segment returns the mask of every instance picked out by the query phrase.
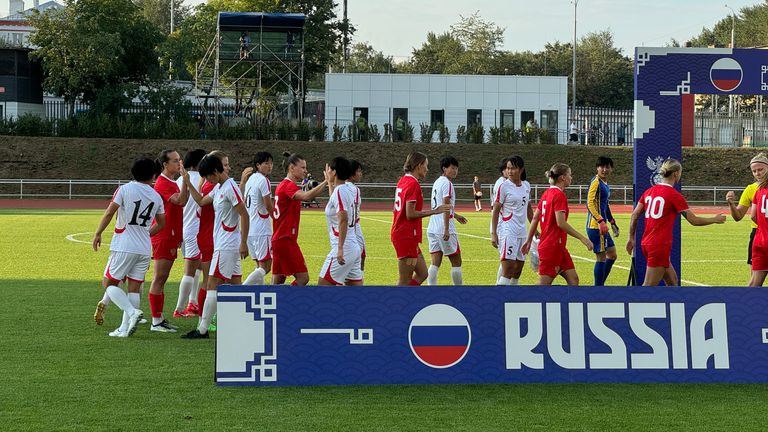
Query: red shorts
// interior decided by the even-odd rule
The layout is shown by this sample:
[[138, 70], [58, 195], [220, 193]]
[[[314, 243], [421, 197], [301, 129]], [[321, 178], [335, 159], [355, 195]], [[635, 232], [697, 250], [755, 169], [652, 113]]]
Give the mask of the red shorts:
[[768, 271], [768, 247], [762, 247], [756, 246], [753, 242], [752, 251], [752, 265], [751, 269], [754, 271]]
[[666, 268], [671, 267], [671, 262], [670, 260], [672, 244], [668, 243], [669, 244], [655, 244], [651, 245], [641, 244], [642, 252], [646, 259], [646, 263], [647, 267], [662, 267]]
[[555, 248], [549, 248], [545, 249], [539, 248], [539, 259], [540, 261], [538, 274], [544, 276], [554, 278], [562, 272], [575, 268], [573, 261], [567, 249], [563, 247], [559, 247]]
[[200, 262], [211, 262], [213, 255], [214, 251], [214, 247], [213, 243], [208, 244], [204, 244], [198, 243], [201, 255]]
[[290, 238], [272, 239], [272, 274], [287, 276], [308, 272], [303, 255], [296, 241]]
[[417, 258], [421, 252], [419, 248], [419, 239], [412, 237], [398, 237], [396, 238], [391, 238], [392, 243], [396, 251], [397, 259], [413, 258]]
[[161, 259], [173, 261], [177, 259], [178, 251], [181, 241], [180, 239], [164, 238], [160, 238], [152, 237], [152, 260], [159, 260]]

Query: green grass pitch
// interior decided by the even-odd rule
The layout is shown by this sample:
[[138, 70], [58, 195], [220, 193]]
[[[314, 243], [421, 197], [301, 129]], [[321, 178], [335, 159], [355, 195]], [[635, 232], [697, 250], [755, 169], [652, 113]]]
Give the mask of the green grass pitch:
[[[109, 248], [94, 253], [89, 242], [102, 212], [73, 210], [0, 210], [0, 248], [5, 256], [0, 276], [3, 304], [0, 316], [0, 430], [310, 430], [482, 430], [765, 430], [762, 412], [768, 399], [768, 386], [756, 385], [473, 385], [283, 388], [218, 388], [213, 384], [214, 341], [183, 341], [176, 334], [151, 334], [145, 326], [127, 340], [110, 339], [105, 333], [118, 326], [120, 315], [114, 304], [109, 307], [104, 326], [97, 327], [92, 320], [93, 309], [102, 292], [99, 283]], [[749, 278], [749, 267], [744, 263], [749, 224], [730, 221], [723, 225], [694, 228], [684, 222], [682, 278], [685, 285], [745, 285]], [[469, 224], [459, 227], [466, 284], [493, 284], [498, 256], [488, 240], [489, 213], [468, 212]], [[396, 265], [389, 239], [391, 212], [364, 212], [362, 222], [368, 246], [365, 281], [370, 284], [392, 284], [396, 279]], [[314, 283], [328, 246], [324, 214], [313, 210], [303, 213], [300, 242]], [[628, 217], [620, 218], [619, 259], [608, 283], [626, 285], [628, 257], [623, 251]], [[591, 254], [572, 238], [569, 243], [583, 285], [592, 282]], [[166, 315], [170, 315], [175, 304], [181, 266], [176, 266], [167, 286]], [[573, 213], [570, 222], [581, 230], [585, 216]], [[521, 282], [531, 284], [536, 277], [527, 266]], [[193, 328], [196, 320], [177, 321], [182, 332]], [[439, 283], [449, 284], [449, 270], [442, 268]], [[243, 270], [250, 273], [254, 265], [248, 260]], [[143, 309], [148, 310], [147, 299], [142, 297]]]

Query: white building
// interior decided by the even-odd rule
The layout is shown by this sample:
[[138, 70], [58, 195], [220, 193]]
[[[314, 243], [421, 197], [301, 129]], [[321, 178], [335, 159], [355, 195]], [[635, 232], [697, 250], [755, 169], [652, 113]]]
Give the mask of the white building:
[[326, 97], [325, 110], [325, 120], [331, 140], [333, 125], [349, 126], [360, 116], [364, 117], [369, 125], [377, 125], [382, 132], [384, 124], [393, 124], [398, 117], [414, 125], [417, 137], [420, 123], [435, 124], [440, 123], [446, 125], [454, 138], [458, 126], [483, 125], [487, 135], [490, 127], [510, 126], [514, 129], [521, 129], [532, 117], [540, 127], [552, 130], [556, 136], [566, 136], [556, 130], [567, 130], [567, 77], [533, 76], [443, 75], [328, 73], [325, 78]]
[[39, 0], [33, 0], [31, 8], [24, 10], [24, 0], [10, 0], [10, 4], [9, 15], [0, 19], [0, 39], [13, 46], [31, 47], [29, 41], [29, 37], [35, 28], [30, 25], [27, 19], [35, 10], [42, 12], [49, 10], [53, 10], [62, 9], [64, 6], [54, 1], [50, 1], [40, 4]]

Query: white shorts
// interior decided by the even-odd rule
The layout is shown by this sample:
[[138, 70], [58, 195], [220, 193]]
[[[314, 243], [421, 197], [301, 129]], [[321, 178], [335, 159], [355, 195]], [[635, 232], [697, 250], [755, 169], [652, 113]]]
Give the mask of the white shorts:
[[508, 260], [525, 261], [526, 256], [522, 252], [522, 245], [525, 243], [526, 239], [515, 236], [505, 236], [500, 238], [499, 239], [499, 245], [498, 249], [501, 260]]
[[319, 277], [337, 285], [342, 285], [347, 281], [358, 282], [363, 280], [363, 273], [361, 269], [361, 251], [356, 243], [354, 246], [345, 248], [344, 255], [345, 263], [341, 266], [337, 260], [337, 247], [333, 247], [324, 262], [320, 272]]
[[199, 260], [202, 258], [202, 254], [199, 248], [197, 241], [197, 236], [193, 237], [185, 237], [181, 244], [181, 249], [184, 259], [189, 260]]
[[253, 260], [260, 262], [266, 261], [272, 259], [272, 251], [271, 249], [272, 235], [259, 235], [257, 236], [249, 236], [247, 239], [249, 254]]
[[104, 277], [113, 282], [119, 283], [125, 279], [140, 283], [144, 282], [146, 274], [148, 270], [151, 256], [125, 252], [120, 252], [112, 251], [110, 255], [109, 259], [104, 271]]
[[225, 281], [229, 281], [234, 277], [242, 276], [240, 254], [238, 250], [215, 250], [212, 259], [209, 274], [210, 275]]
[[460, 253], [460, 246], [458, 240], [457, 234], [450, 234], [448, 241], [444, 241], [442, 234], [431, 233], [427, 233], [430, 253], [442, 252], [443, 255], [448, 256], [452, 256]]

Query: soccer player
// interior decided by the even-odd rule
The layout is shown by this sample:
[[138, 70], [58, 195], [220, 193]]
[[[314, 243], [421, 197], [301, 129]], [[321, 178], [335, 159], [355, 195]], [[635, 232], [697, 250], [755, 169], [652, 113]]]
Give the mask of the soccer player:
[[539, 248], [539, 285], [551, 285], [555, 278], [559, 275], [563, 277], [569, 286], [577, 286], [580, 282], [569, 252], [566, 247], [567, 235], [577, 238], [591, 251], [594, 247], [591, 241], [568, 224], [569, 209], [566, 195], [564, 191], [572, 182], [572, 172], [568, 165], [561, 163], [556, 163], [545, 174], [548, 178], [551, 187], [543, 194], [532, 219], [527, 239], [522, 248], [523, 255], [529, 252], [532, 240], [540, 222], [541, 230]]
[[268, 177], [273, 170], [273, 156], [267, 152], [259, 152], [254, 156], [253, 165], [253, 173], [243, 185], [241, 181], [241, 188], [244, 192], [246, 204], [250, 219], [250, 231], [248, 235], [248, 244], [250, 257], [257, 263], [255, 270], [246, 278], [244, 285], [263, 285], [265, 277], [271, 270], [272, 262], [271, 240], [272, 236], [272, 227], [270, 217], [274, 210], [272, 199], [271, 184]]
[[361, 250], [357, 239], [355, 226], [358, 220], [357, 212], [358, 206], [358, 188], [353, 184], [347, 181], [353, 171], [350, 162], [342, 157], [335, 157], [329, 165], [330, 176], [328, 181], [330, 195], [325, 211], [331, 249], [324, 262], [319, 274], [318, 285], [361, 285], [363, 279], [360, 260]]
[[[507, 178], [508, 173], [507, 168], [508, 162], [508, 158], [503, 158], [499, 163], [497, 167], [500, 173], [500, 177], [497, 179], [492, 187], [491, 192], [490, 201], [491, 199], [490, 206], [491, 210], [493, 210], [495, 198], [498, 190]], [[501, 276], [502, 278], [503, 272], [503, 267], [501, 263], [500, 264], [497, 271], [497, 282]], [[492, 235], [495, 229], [492, 225], [489, 230]], [[499, 228], [497, 224], [496, 229], [497, 233]]]
[[[197, 292], [201, 271], [201, 254], [197, 239], [200, 226], [200, 208], [194, 200], [187, 200], [183, 213], [183, 230], [182, 252], [184, 259], [184, 272], [179, 287], [179, 293], [176, 307], [173, 314], [174, 318], [192, 317], [198, 315]], [[196, 149], [187, 153], [184, 158], [184, 167], [190, 175], [190, 185], [199, 191], [201, 177], [197, 171], [200, 160], [208, 153], [202, 149]], [[180, 190], [183, 186], [184, 179], [180, 176], [176, 181]]]
[[278, 186], [275, 192], [274, 210], [272, 215], [273, 221], [272, 251], [273, 255], [272, 285], [285, 283], [287, 276], [293, 275], [295, 279], [291, 285], [307, 285], [309, 277], [305, 261], [297, 242], [300, 222], [301, 203], [311, 201], [322, 193], [326, 187], [330, 171], [327, 165], [323, 174], [327, 177], [315, 187], [309, 190], [304, 191], [297, 185], [307, 176], [306, 160], [301, 155], [285, 153], [284, 165], [287, 175]]
[[680, 181], [682, 174], [682, 167], [679, 161], [672, 159], [667, 159], [661, 166], [660, 173], [663, 178], [659, 183], [646, 190], [640, 198], [631, 216], [628, 238], [626, 248], [627, 252], [631, 255], [635, 247], [635, 235], [637, 223], [641, 215], [645, 214], [645, 227], [641, 243], [642, 251], [646, 258], [647, 266], [643, 286], [656, 286], [663, 279], [666, 286], [678, 286], [678, 280], [676, 272], [670, 261], [672, 245], [673, 229], [678, 213], [682, 214], [691, 225], [698, 226], [704, 226], [716, 223], [721, 224], [725, 222], [725, 216], [721, 214], [711, 217], [704, 217], [698, 216], [689, 208], [686, 200], [673, 186]]
[[419, 246], [422, 240], [422, 224], [421, 219], [435, 214], [448, 213], [451, 209], [450, 204], [440, 204], [435, 209], [423, 210], [423, 196], [420, 183], [426, 176], [428, 172], [428, 160], [426, 155], [420, 152], [412, 152], [407, 157], [403, 168], [405, 175], [397, 182], [393, 213], [393, 222], [391, 230], [391, 238], [398, 260], [399, 286], [410, 285], [420, 285], [428, 276], [425, 261]]
[[161, 173], [156, 180], [154, 188], [162, 197], [166, 216], [166, 226], [152, 238], [153, 258], [155, 262], [154, 269], [154, 276], [150, 287], [149, 300], [152, 316], [152, 322], [151, 331], [166, 332], [176, 332], [176, 326], [170, 324], [163, 316], [164, 300], [164, 287], [177, 256], [177, 251], [183, 239], [183, 209], [187, 202], [189, 194], [186, 181], [181, 188], [175, 183], [175, 178], [186, 173], [182, 165], [179, 153], [173, 150], [162, 150], [155, 163], [161, 168]]
[[[755, 181], [746, 187], [739, 198], [738, 205], [734, 203], [735, 193], [732, 191], [727, 192], [726, 197], [730, 210], [732, 216], [735, 221], [740, 221], [746, 214], [752, 205], [754, 196], [758, 188], [758, 185], [768, 172], [768, 157], [763, 153], [758, 153], [751, 161], [749, 166]], [[757, 228], [757, 224], [752, 220], [752, 228], [750, 236], [747, 254], [747, 263], [752, 264], [752, 255], [753, 243]]]
[[533, 211], [530, 202], [530, 184], [526, 180], [526, 175], [523, 159], [519, 156], [513, 156], [507, 160], [505, 172], [507, 180], [503, 182], [497, 190], [492, 213], [492, 223], [491, 244], [499, 250], [502, 273], [497, 279], [496, 285], [518, 285], [526, 257], [522, 252], [522, 247], [525, 242], [527, 234], [526, 227], [526, 220], [532, 221]]
[[216, 292], [219, 285], [225, 283], [240, 284], [242, 275], [240, 260], [248, 255], [249, 217], [239, 187], [226, 173], [222, 158], [209, 154], [199, 164], [199, 174], [215, 185], [211, 193], [204, 197], [189, 184], [190, 179], [188, 175], [183, 177], [194, 200], [202, 207], [213, 205], [215, 217], [214, 230], [214, 252], [210, 269], [206, 297], [198, 327], [182, 337], [190, 339], [208, 338], [208, 331], [212, 318], [216, 312], [217, 300]]
[[[134, 161], [131, 171], [134, 180], [118, 188], [104, 214], [95, 233], [92, 243], [94, 251], [98, 251], [102, 240], [102, 234], [117, 212], [117, 218], [110, 246], [110, 256], [104, 272], [103, 285], [108, 296], [123, 312], [123, 318], [120, 326], [108, 334], [113, 337], [127, 337], [134, 333], [137, 325], [144, 315], [139, 308], [139, 292], [149, 266], [151, 252], [150, 237], [161, 231], [165, 223], [163, 200], [151, 185], [156, 173], [155, 162], [147, 157]], [[127, 280], [128, 295], [117, 286], [123, 279]], [[154, 218], [156, 224], [150, 224]]]
[[459, 168], [457, 158], [449, 156], [441, 159], [440, 165], [442, 174], [433, 185], [431, 195], [431, 207], [434, 211], [441, 204], [448, 204], [452, 207], [449, 212], [430, 216], [427, 232], [428, 243], [431, 257], [431, 264], [428, 269], [427, 285], [437, 285], [437, 279], [439, 268], [442, 262], [443, 255], [448, 257], [452, 267], [451, 272], [452, 281], [454, 285], [463, 285], [461, 252], [455, 225], [455, 221], [466, 225], [466, 218], [455, 213], [455, 192], [452, 181], [457, 177]]
[[616, 248], [608, 227], [609, 222], [614, 236], [618, 237], [619, 229], [612, 215], [609, 204], [610, 190], [607, 180], [613, 169], [613, 162], [610, 157], [599, 156], [596, 163], [596, 174], [591, 180], [588, 192], [586, 230], [588, 238], [593, 242], [596, 259], [593, 272], [595, 286], [603, 286], [617, 258]]
[[357, 160], [349, 160], [352, 175], [346, 182], [354, 185], [357, 191], [356, 213], [357, 217], [355, 223], [356, 236], [361, 252], [361, 261], [360, 266], [361, 270], [361, 274], [364, 280], [364, 267], [366, 255], [366, 245], [360, 223], [360, 217], [362, 197], [360, 189], [357, 185], [362, 180], [363, 172], [362, 166]]
[[750, 255], [752, 272], [749, 285], [754, 287], [763, 286], [765, 279], [768, 274], [768, 176], [762, 175], [758, 185], [759, 187], [756, 192], [752, 201], [751, 210], [751, 218], [753, 223], [757, 225], [757, 230], [752, 247], [752, 251]]

